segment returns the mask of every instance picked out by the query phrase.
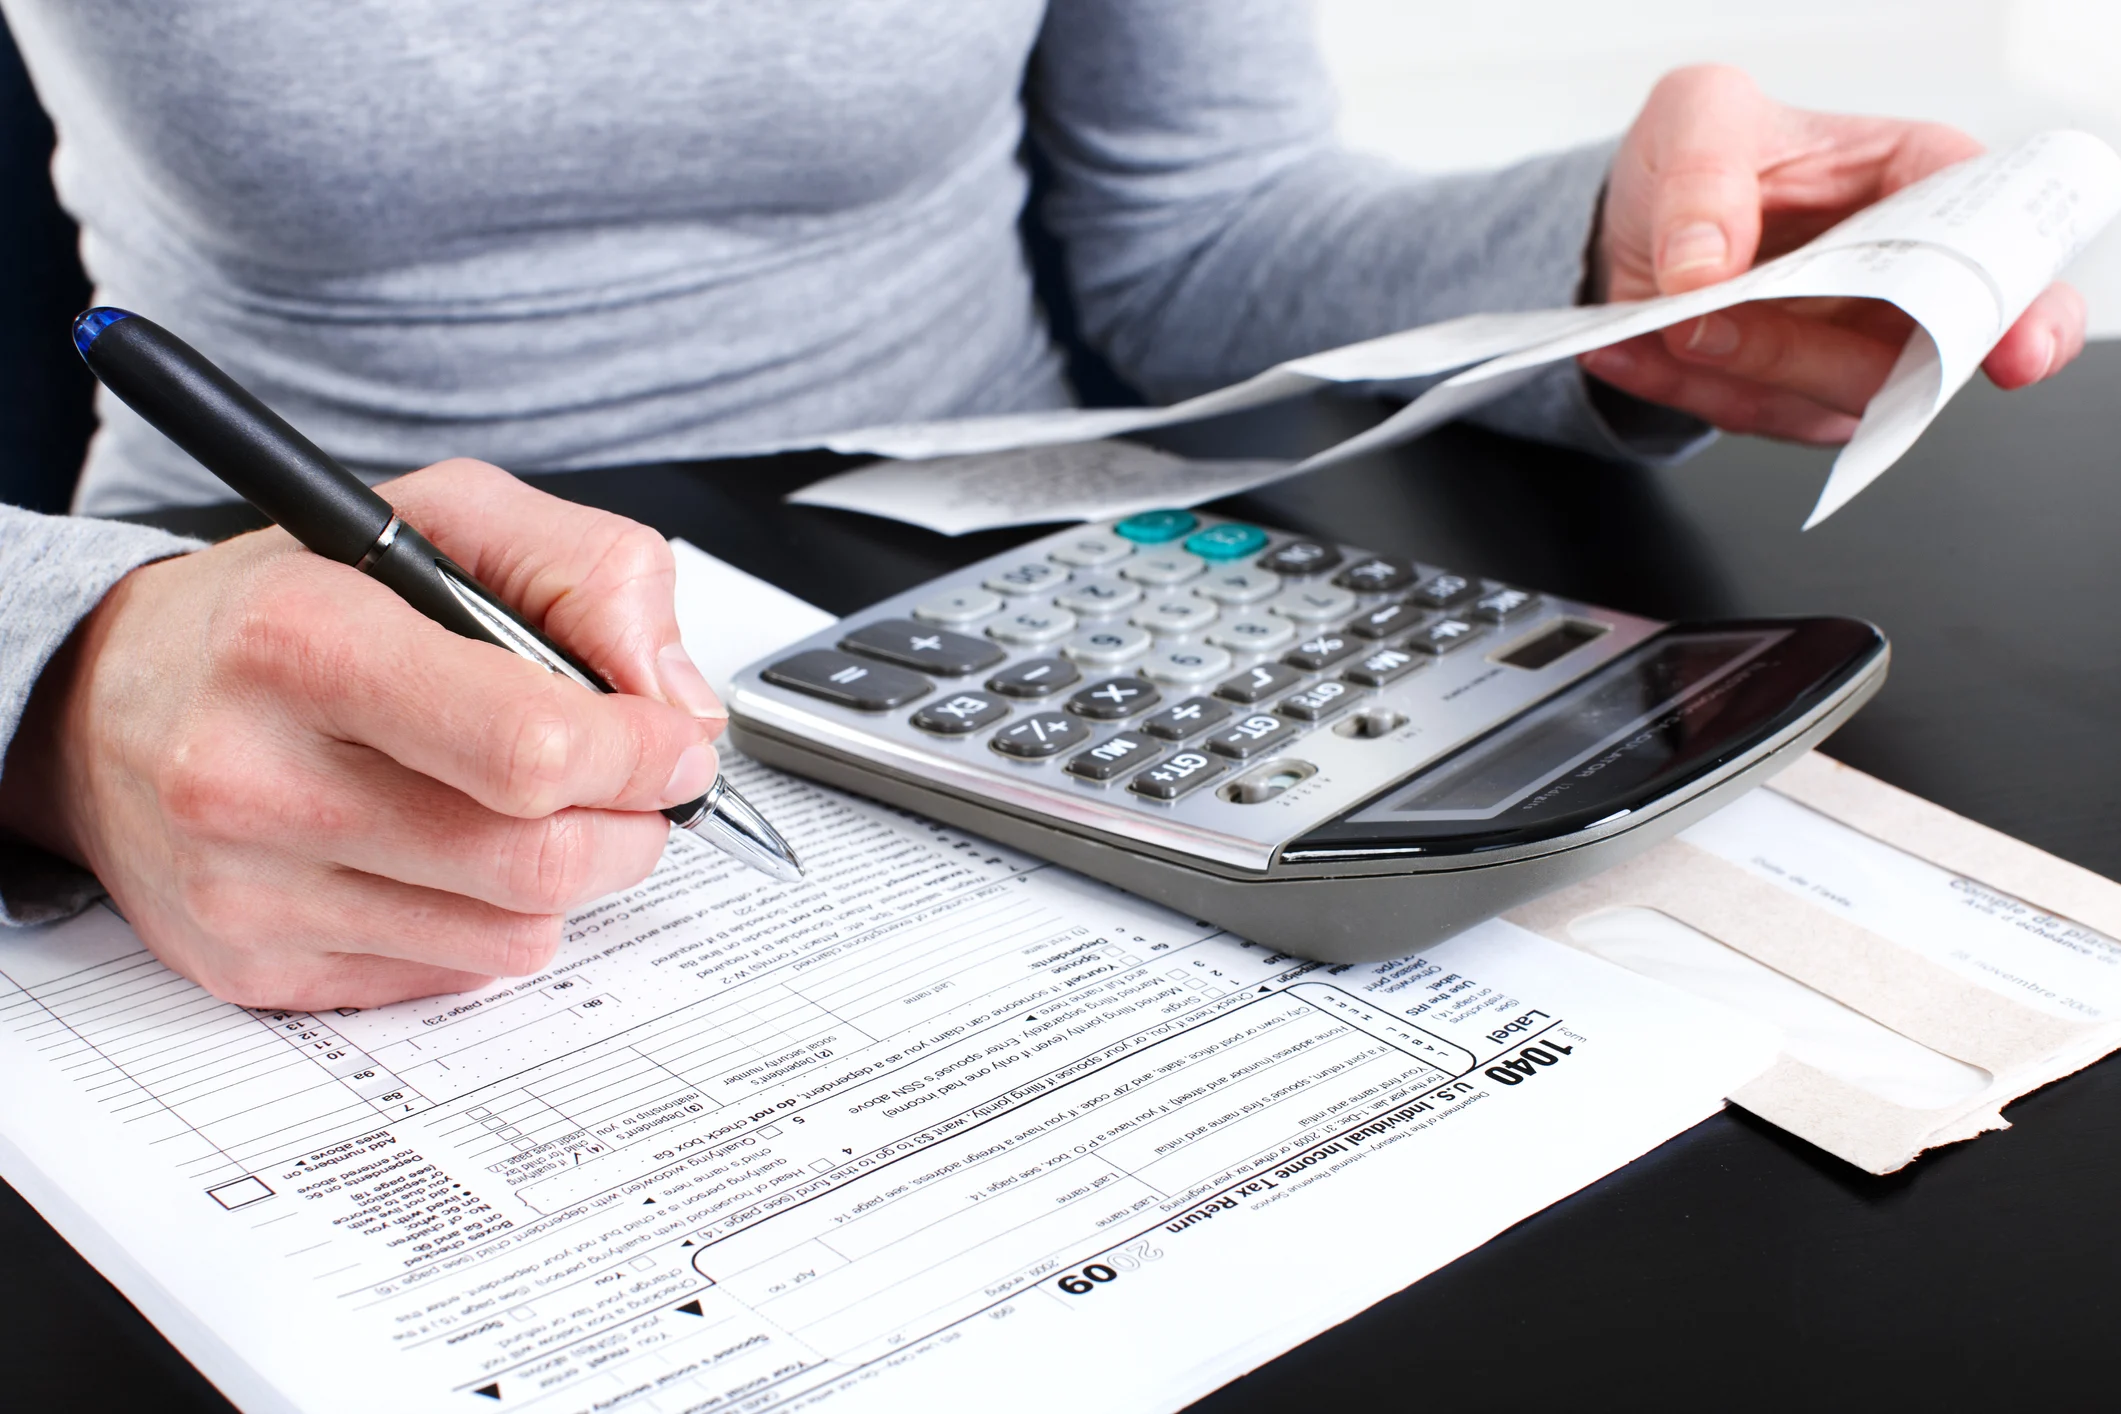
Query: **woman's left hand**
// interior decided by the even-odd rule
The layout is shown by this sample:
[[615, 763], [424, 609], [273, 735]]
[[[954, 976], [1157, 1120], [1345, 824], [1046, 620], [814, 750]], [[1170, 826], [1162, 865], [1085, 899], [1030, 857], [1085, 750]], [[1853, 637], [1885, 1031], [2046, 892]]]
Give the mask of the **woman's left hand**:
[[[1591, 295], [1598, 300], [1631, 300], [1685, 292], [1732, 277], [1757, 263], [1799, 247], [1856, 210], [1982, 149], [1970, 136], [1942, 125], [1813, 113], [1776, 104], [1735, 68], [1702, 67], [1680, 70], [1661, 80], [1623, 142], [1610, 175], [1591, 272]], [[1628, 393], [1694, 414], [1725, 430], [1825, 445], [1845, 442], [1899, 354], [1912, 325], [1901, 311], [1880, 301], [1820, 299], [1756, 302], [1728, 309], [1581, 356], [1586, 371]], [[1991, 351], [1983, 366], [1996, 385], [2014, 389], [2055, 374], [2079, 353], [2085, 338], [2085, 305], [2075, 289], [2059, 282], [2040, 294]]]

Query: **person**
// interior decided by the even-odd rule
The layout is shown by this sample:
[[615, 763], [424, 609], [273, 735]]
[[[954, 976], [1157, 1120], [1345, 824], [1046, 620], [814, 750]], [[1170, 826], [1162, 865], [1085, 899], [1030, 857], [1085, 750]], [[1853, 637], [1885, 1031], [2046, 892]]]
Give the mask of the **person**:
[[[1471, 311], [1638, 298], [1722, 280], [1977, 147], [1946, 127], [1787, 109], [1729, 68], [1684, 69], [1659, 83], [1625, 136], [1490, 173], [1426, 178], [1341, 149], [1303, 0], [858, 0], [790, 8], [705, 0], [385, 0], [306, 8], [243, 0], [0, 0], [60, 138], [53, 170], [101, 301], [141, 310], [186, 337], [328, 449], [375, 478], [460, 452], [382, 487], [415, 525], [623, 689], [600, 699], [428, 623], [378, 585], [267, 530], [208, 548], [94, 515], [226, 496], [211, 478], [107, 397], [71, 518], [0, 512], [0, 817], [5, 920], [23, 925], [78, 909], [102, 887], [160, 958], [227, 1000], [280, 1007], [366, 1006], [534, 970], [552, 955], [568, 908], [646, 875], [666, 836], [655, 806], [690, 798], [712, 777], [723, 710], [678, 641], [668, 549], [644, 528], [535, 493], [504, 473], [701, 457], [786, 445], [839, 426], [1064, 405], [1071, 396], [1030, 276], [1020, 230], [1028, 148], [1048, 170], [1041, 220], [1060, 242], [1085, 338], [1140, 392], [1159, 401], [1235, 380], [1286, 357]], [[1909, 329], [1884, 307], [1815, 302], [1739, 308], [1592, 355], [1524, 387], [1482, 416], [1516, 433], [1642, 461], [1681, 457], [1712, 427], [1828, 445], [1846, 439]], [[1988, 356], [1989, 376], [2011, 388], [2055, 373], [2082, 344], [2082, 304], [2060, 285], [2041, 296]]]

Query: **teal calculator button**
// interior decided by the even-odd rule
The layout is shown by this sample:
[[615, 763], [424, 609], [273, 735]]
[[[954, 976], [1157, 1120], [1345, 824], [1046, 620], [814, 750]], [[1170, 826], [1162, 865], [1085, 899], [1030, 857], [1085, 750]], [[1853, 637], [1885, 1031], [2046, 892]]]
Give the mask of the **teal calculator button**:
[[1184, 543], [1184, 550], [1210, 560], [1230, 560], [1249, 555], [1263, 548], [1269, 539], [1266, 532], [1257, 527], [1241, 523], [1228, 522], [1194, 533]]
[[1192, 531], [1199, 523], [1199, 519], [1188, 511], [1173, 509], [1161, 509], [1140, 513], [1121, 520], [1113, 528], [1118, 535], [1141, 544], [1163, 544]]

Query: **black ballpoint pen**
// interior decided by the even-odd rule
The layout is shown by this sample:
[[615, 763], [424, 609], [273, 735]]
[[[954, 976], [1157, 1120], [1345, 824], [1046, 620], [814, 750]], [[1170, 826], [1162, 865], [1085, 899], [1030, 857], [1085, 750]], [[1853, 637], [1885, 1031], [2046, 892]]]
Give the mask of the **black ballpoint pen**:
[[[530, 625], [400, 518], [386, 501], [182, 340], [142, 316], [104, 306], [80, 314], [73, 324], [76, 347], [99, 380], [136, 412], [312, 551], [360, 570], [384, 584], [425, 615], [464, 636], [494, 644], [600, 693], [615, 689]], [[675, 825], [694, 831], [731, 855], [783, 882], [800, 882], [804, 871], [786, 840], [734, 789], [719, 777], [703, 797], [662, 811]]]

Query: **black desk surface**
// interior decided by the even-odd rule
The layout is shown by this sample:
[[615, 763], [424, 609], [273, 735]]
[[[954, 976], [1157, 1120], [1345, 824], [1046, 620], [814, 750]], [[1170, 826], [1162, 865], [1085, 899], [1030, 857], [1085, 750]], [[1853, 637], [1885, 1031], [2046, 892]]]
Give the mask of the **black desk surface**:
[[[1200, 1414], [1322, 1409], [1485, 1408], [1850, 1408], [1884, 1399], [1937, 1409], [2105, 1406], [2121, 1265], [2121, 1061], [2108, 1061], [2011, 1107], [2013, 1129], [1929, 1156], [1898, 1176], [1874, 1179], [1737, 1112], [1727, 1112], [1196, 1406]], [[1903, 463], [1820, 530], [1798, 533], [1828, 464], [1824, 454], [1731, 439], [1677, 471], [1621, 470], [1463, 430], [1232, 502], [1227, 510], [1659, 617], [1840, 611], [1870, 617], [1895, 640], [1892, 680], [1827, 749], [1848, 763], [2108, 876], [2121, 877], [2121, 580], [2114, 554], [2121, 501], [2113, 444], [2121, 423], [2121, 346], [2102, 345], [2055, 385], [2005, 397], [1981, 384], [1967, 390]], [[767, 462], [537, 477], [549, 489], [636, 516], [841, 613], [1023, 538], [1001, 533], [953, 541], [855, 516], [780, 507], [779, 495], [841, 463], [806, 455]], [[0, 1188], [0, 1405], [24, 1409], [226, 1411], [222, 1399], [15, 1195]], [[1297, 451], [1366, 410], [1330, 405], [1280, 409], [1168, 437], [1180, 449]], [[1327, 1253], [1315, 1273], [1260, 1273], [1259, 1299], [1331, 1271]], [[1097, 1405], [1095, 1352], [1075, 1352], [1089, 1409]], [[190, 527], [225, 530], [238, 521], [215, 511], [183, 518]]]

